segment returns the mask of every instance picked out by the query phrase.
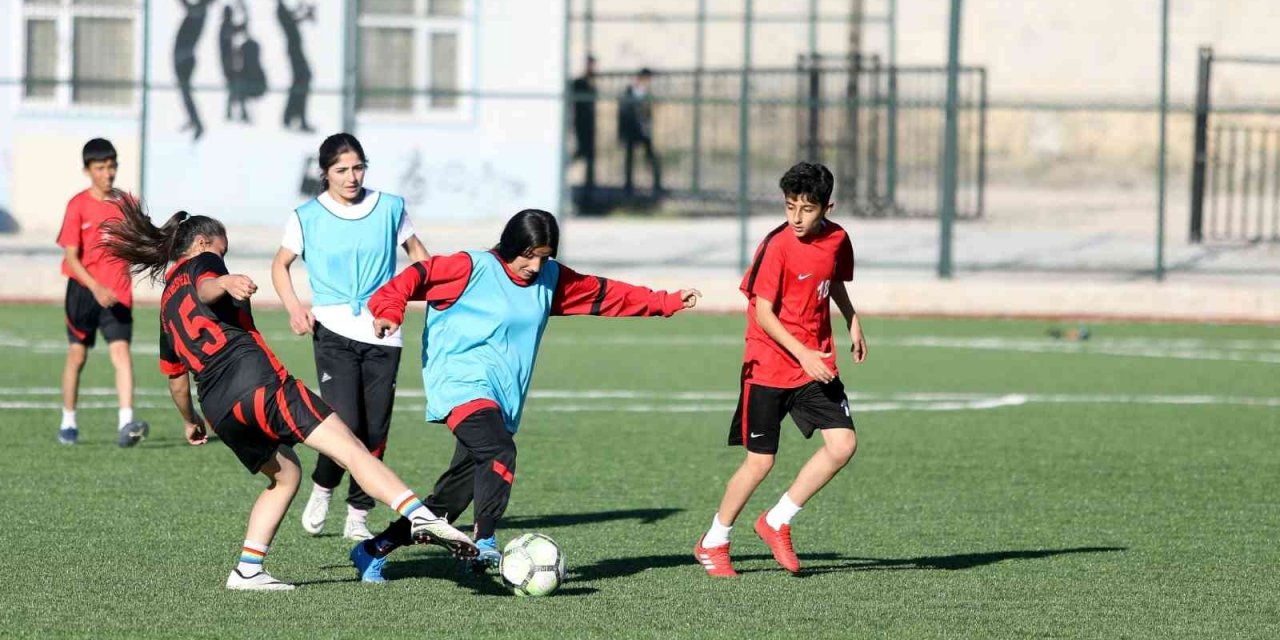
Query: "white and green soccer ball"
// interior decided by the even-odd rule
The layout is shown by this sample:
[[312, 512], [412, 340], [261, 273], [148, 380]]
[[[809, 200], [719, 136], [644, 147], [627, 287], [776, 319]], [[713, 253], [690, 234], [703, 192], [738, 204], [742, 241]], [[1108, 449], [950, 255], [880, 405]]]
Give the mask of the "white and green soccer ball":
[[556, 591], [565, 578], [565, 560], [559, 547], [550, 537], [537, 533], [526, 533], [512, 540], [505, 546], [499, 568], [499, 572], [505, 584], [510, 587], [517, 596], [539, 597], [548, 596]]

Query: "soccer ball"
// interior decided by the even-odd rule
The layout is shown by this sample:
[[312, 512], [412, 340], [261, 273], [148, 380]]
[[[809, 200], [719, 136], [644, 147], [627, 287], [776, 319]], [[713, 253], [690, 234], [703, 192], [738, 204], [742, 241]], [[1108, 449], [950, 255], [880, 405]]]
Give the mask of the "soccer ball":
[[526, 533], [512, 540], [505, 546], [499, 568], [499, 572], [505, 584], [510, 587], [517, 596], [541, 597], [550, 595], [556, 591], [565, 578], [565, 565], [564, 558], [558, 545], [549, 537], [538, 533]]

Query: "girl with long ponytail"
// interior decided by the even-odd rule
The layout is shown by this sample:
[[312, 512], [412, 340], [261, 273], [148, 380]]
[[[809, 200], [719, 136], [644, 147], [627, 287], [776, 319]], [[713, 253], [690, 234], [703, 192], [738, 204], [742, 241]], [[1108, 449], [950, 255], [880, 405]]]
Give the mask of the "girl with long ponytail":
[[[193, 445], [205, 444], [207, 424], [251, 473], [262, 473], [270, 482], [253, 506], [238, 565], [229, 575], [225, 587], [236, 590], [292, 590], [295, 586], [275, 579], [262, 568], [265, 555], [300, 484], [301, 467], [292, 445], [303, 443], [344, 466], [368, 493], [413, 521], [413, 541], [443, 545], [459, 556], [472, 557], [477, 553], [469, 538], [432, 513], [404, 483], [360, 442], [332, 409], [317, 395], [293, 377], [273, 355], [255, 326], [249, 301], [258, 288], [248, 276], [229, 273], [223, 260], [228, 246], [225, 227], [214, 218], [179, 211], [157, 228], [135, 200], [122, 199], [119, 203], [124, 218], [104, 226], [106, 250], [130, 264], [131, 271], [164, 283], [161, 301], [160, 369], [169, 376], [170, 394], [185, 423], [186, 440]], [[195, 376], [203, 419], [196, 413], [190, 397], [190, 375]]]

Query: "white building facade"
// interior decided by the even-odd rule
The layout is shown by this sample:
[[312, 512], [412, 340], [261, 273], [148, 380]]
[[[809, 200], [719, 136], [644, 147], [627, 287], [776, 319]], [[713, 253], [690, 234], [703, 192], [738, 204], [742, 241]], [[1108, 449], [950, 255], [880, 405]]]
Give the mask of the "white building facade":
[[560, 201], [563, 113], [565, 9], [563, 3], [505, 0], [12, 0], [19, 8], [0, 15], [0, 213], [23, 231], [57, 231], [67, 199], [88, 185], [81, 171], [80, 148], [90, 137], [110, 138], [121, 155], [118, 187], [142, 194], [157, 218], [179, 209], [216, 216], [229, 224], [274, 224], [318, 189], [316, 152], [324, 136], [348, 129], [361, 140], [370, 159], [367, 186], [403, 195], [414, 218], [458, 222], [503, 219], [528, 206], [555, 211]]

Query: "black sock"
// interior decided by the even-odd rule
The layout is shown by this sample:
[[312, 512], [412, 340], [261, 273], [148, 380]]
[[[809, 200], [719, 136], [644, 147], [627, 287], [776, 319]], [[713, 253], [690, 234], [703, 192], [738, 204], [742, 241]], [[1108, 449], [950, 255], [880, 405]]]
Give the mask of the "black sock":
[[401, 517], [376, 536], [364, 543], [366, 552], [375, 557], [381, 558], [386, 556], [399, 547], [411, 544], [411, 525], [407, 518]]
[[494, 537], [496, 529], [496, 519], [491, 517], [477, 517], [475, 524], [476, 531], [475, 535], [477, 540]]

